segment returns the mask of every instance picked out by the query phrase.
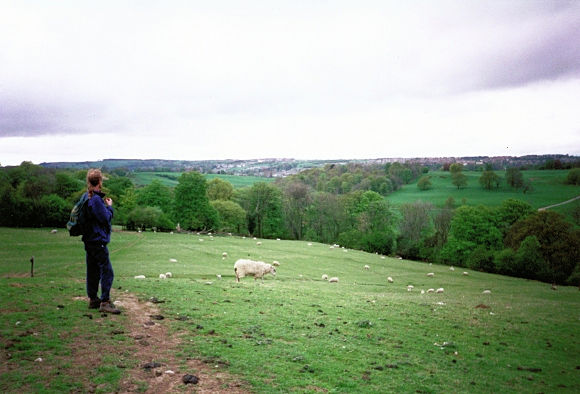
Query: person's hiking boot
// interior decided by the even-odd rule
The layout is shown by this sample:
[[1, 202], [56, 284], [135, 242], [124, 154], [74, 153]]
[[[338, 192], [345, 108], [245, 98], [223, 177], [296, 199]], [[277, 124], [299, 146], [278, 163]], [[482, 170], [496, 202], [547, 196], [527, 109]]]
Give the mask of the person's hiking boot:
[[97, 309], [99, 308], [101, 304], [101, 300], [97, 298], [95, 299], [90, 299], [89, 305], [89, 309]]
[[109, 301], [104, 301], [102, 302], [101, 302], [99, 310], [101, 312], [115, 314], [120, 314], [121, 312], [120, 310], [116, 309], [114, 305]]

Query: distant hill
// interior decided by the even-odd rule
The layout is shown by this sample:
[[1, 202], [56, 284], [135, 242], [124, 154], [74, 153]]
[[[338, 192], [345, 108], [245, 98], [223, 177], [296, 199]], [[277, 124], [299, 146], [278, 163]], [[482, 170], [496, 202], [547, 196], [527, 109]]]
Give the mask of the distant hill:
[[305, 169], [323, 166], [329, 164], [345, 164], [353, 162], [371, 164], [383, 164], [395, 162], [419, 164], [434, 169], [438, 169], [455, 162], [462, 163], [468, 169], [475, 169], [489, 163], [496, 169], [511, 167], [537, 168], [543, 165], [548, 165], [551, 170], [573, 165], [577, 166], [580, 161], [580, 157], [576, 156], [556, 154], [545, 154], [547, 155], [507, 156], [442, 157], [406, 158], [350, 159], [322, 160], [300, 160], [289, 158], [274, 158], [239, 160], [228, 159], [222, 160], [199, 160], [195, 161], [154, 159], [108, 159], [97, 161], [73, 162], [46, 162], [39, 165], [48, 168], [67, 168], [78, 169], [101, 168], [107, 171], [122, 169], [131, 172], [139, 171], [164, 172], [181, 172], [193, 170], [208, 174], [249, 175], [264, 177], [281, 177], [297, 173]]

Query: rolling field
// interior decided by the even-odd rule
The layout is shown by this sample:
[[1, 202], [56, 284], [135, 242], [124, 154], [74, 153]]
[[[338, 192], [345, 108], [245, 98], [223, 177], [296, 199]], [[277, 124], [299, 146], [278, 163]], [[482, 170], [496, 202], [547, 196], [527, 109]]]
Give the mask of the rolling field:
[[[178, 179], [181, 173], [173, 172], [135, 172], [130, 178], [137, 187], [144, 186], [149, 184], [154, 180], [158, 180], [164, 184], [165, 186], [174, 187], [178, 184]], [[216, 174], [204, 174], [204, 175], [208, 181], [214, 178], [218, 178], [230, 182], [234, 188], [238, 188], [252, 185], [257, 182], [272, 182], [274, 178], [269, 178], [250, 176], [240, 176]]]
[[[555, 292], [548, 284], [470, 271], [468, 276], [461, 275], [464, 269], [395, 259], [308, 242], [263, 240], [259, 247], [254, 239], [228, 236], [213, 237], [183, 234], [115, 232], [110, 247], [115, 275], [114, 300], [133, 293], [144, 303], [153, 296], [164, 302], [158, 304], [171, 338], [178, 343], [172, 353], [184, 373], [191, 358], [206, 360], [216, 374], [224, 371], [243, 380], [253, 392], [501, 392], [580, 392], [580, 290], [572, 287], [559, 287]], [[84, 287], [84, 253], [80, 239], [69, 237], [64, 229], [53, 235], [49, 230], [1, 229], [0, 234], [0, 339], [1, 343], [0, 388], [2, 392], [46, 391], [117, 391], [132, 372], [141, 368], [135, 355], [136, 339], [127, 332], [132, 320], [128, 310], [118, 316], [88, 316]], [[232, 266], [239, 257], [280, 263], [277, 277], [267, 276], [263, 282], [247, 278], [236, 284]], [[150, 388], [154, 378], [133, 379], [141, 392]], [[320, 279], [322, 274], [339, 277], [339, 283], [332, 284]], [[92, 368], [83, 368], [80, 360], [92, 354]], [[443, 294], [420, 293], [430, 288], [445, 288]], [[36, 261], [34, 278], [29, 277], [31, 255]], [[151, 361], [168, 362], [160, 355], [151, 354]], [[173, 278], [158, 279], [160, 273], [171, 271]], [[187, 389], [178, 382], [175, 391]], [[395, 283], [387, 283], [387, 276], [393, 277]], [[147, 279], [133, 279], [137, 275], [145, 275]]]
[[[507, 186], [503, 179], [499, 190], [484, 190], [479, 183], [479, 179], [482, 173], [475, 171], [464, 171], [468, 179], [468, 186], [462, 189], [458, 189], [451, 183], [451, 176], [450, 172], [436, 171], [428, 173], [433, 186], [431, 190], [422, 191], [418, 189], [416, 183], [405, 185], [399, 190], [388, 196], [387, 199], [395, 204], [400, 204], [419, 200], [428, 201], [437, 206], [443, 206], [448, 197], [453, 197], [456, 204], [461, 204], [464, 198], [467, 205], [475, 205], [498, 206], [506, 199], [513, 198], [528, 202], [535, 209], [559, 203], [580, 195], [580, 187], [575, 185], [567, 185], [563, 183], [566, 178], [568, 171], [545, 170], [536, 170], [532, 171], [522, 171], [525, 180], [531, 180], [534, 190], [529, 193], [524, 193]], [[495, 171], [500, 177], [505, 178], [505, 171]]]

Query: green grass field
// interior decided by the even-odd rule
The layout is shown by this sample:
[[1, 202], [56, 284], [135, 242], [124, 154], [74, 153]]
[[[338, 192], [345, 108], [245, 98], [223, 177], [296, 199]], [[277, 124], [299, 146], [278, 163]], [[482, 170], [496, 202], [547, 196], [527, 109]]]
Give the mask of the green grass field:
[[[170, 187], [175, 187], [178, 183], [178, 179], [181, 173], [173, 172], [136, 172], [132, 174], [131, 179], [135, 185], [139, 187], [150, 184], [153, 180], [157, 180]], [[204, 175], [208, 181], [214, 178], [218, 178], [230, 182], [233, 186], [235, 188], [250, 186], [257, 182], [272, 182], [274, 178], [268, 178], [252, 176], [240, 176], [216, 174], [204, 174]]]
[[[160, 305], [170, 331], [182, 341], [175, 357], [204, 359], [249, 383], [255, 392], [342, 392], [373, 393], [396, 392], [580, 392], [580, 290], [572, 287], [559, 287], [556, 292], [544, 283], [475, 272], [463, 277], [462, 269], [396, 259], [314, 243], [266, 240], [259, 247], [254, 239], [237, 237], [213, 237], [184, 234], [115, 232], [110, 248], [116, 275], [113, 297], [129, 291], [144, 300], [154, 296], [166, 302]], [[1, 229], [0, 234], [0, 339], [2, 343], [0, 374], [0, 392], [114, 391], [135, 362], [132, 357], [133, 339], [127, 335], [110, 335], [115, 330], [122, 333], [128, 323], [126, 314], [108, 318], [88, 319], [84, 288], [84, 254], [81, 242], [62, 230], [52, 235], [49, 230]], [[268, 261], [279, 260], [278, 276], [255, 282], [251, 277], [235, 284], [233, 264], [238, 257]], [[71, 361], [80, 351], [94, 351], [94, 369], [82, 370]], [[30, 256], [36, 256], [35, 278], [28, 277]], [[98, 349], [103, 342], [116, 349], [111, 354], [99, 354]], [[339, 277], [339, 283], [332, 284], [320, 279], [322, 274]], [[421, 290], [444, 288], [443, 294], [421, 294]], [[159, 273], [173, 272], [172, 279], [158, 279]], [[134, 279], [134, 275], [145, 275], [147, 279]], [[386, 283], [389, 275], [395, 283]], [[144, 391], [148, 382], [141, 382]]]

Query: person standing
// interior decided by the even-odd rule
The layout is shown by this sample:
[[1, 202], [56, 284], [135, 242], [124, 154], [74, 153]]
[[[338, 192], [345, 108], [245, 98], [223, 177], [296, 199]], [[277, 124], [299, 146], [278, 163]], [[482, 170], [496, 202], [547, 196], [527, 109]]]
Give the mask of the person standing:
[[[122, 313], [110, 302], [110, 292], [114, 278], [114, 274], [107, 246], [110, 241], [111, 223], [114, 212], [112, 199], [105, 196], [102, 190], [103, 175], [99, 169], [90, 169], [87, 173], [87, 191], [88, 201], [86, 211], [86, 221], [84, 225], [82, 240], [86, 251], [86, 288], [89, 299], [89, 308], [108, 313], [117, 314]], [[99, 283], [101, 288], [101, 298], [98, 297]]]

